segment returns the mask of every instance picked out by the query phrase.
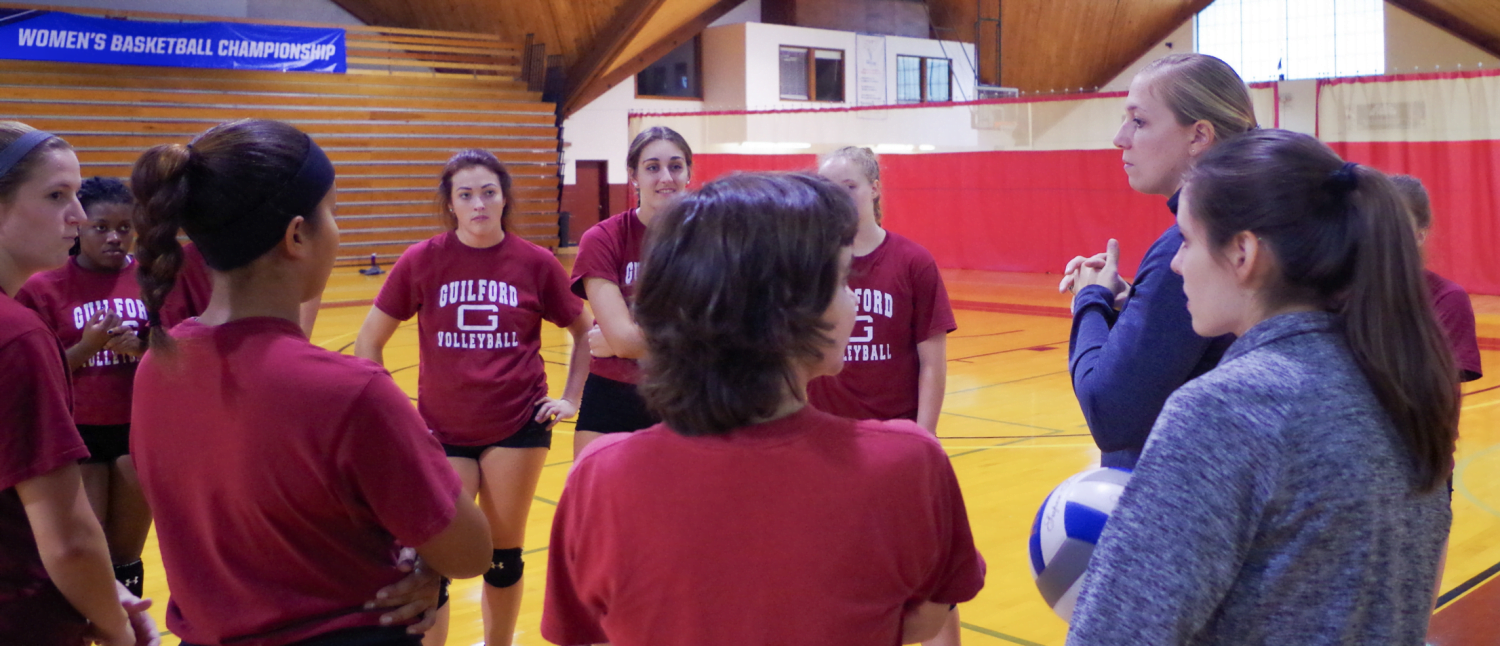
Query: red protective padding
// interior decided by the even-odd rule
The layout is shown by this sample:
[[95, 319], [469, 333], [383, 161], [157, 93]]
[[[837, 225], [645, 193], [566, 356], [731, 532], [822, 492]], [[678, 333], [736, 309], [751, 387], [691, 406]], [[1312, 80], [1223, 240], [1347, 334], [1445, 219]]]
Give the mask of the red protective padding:
[[812, 154], [776, 154], [754, 155], [724, 154], [695, 154], [693, 160], [692, 184], [695, 189], [712, 180], [732, 172], [787, 171], [800, 171], [815, 172], [818, 163], [817, 156]]
[[[1162, 197], [1141, 195], [1128, 186], [1117, 150], [1020, 152], [1016, 151], [881, 156], [884, 225], [926, 246], [941, 267], [1039, 273], [1060, 271], [1071, 257], [1102, 252], [1111, 236], [1121, 240], [1121, 273], [1131, 277], [1150, 244], [1175, 222]], [[706, 182], [730, 170], [812, 170], [817, 160], [811, 155], [703, 155], [695, 156], [695, 179]]]
[[1500, 247], [1500, 140], [1453, 142], [1336, 142], [1329, 145], [1348, 160], [1372, 166], [1391, 174], [1409, 174], [1421, 180], [1430, 194], [1433, 216], [1433, 226], [1426, 243], [1428, 267], [1458, 283], [1472, 294], [1500, 294], [1500, 263], [1495, 263], [1495, 253]]

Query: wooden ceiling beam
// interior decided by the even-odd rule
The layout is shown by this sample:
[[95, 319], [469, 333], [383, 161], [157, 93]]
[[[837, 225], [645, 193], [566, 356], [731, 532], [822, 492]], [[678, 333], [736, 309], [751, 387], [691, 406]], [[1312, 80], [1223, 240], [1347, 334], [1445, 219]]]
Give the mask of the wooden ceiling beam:
[[578, 102], [586, 89], [595, 86], [609, 69], [610, 65], [649, 21], [667, 0], [625, 0], [616, 10], [607, 27], [595, 36], [589, 49], [568, 72], [568, 88], [562, 103], [562, 114], [569, 115], [587, 104]]
[[1089, 85], [1095, 88], [1102, 87], [1127, 69], [1135, 62], [1150, 52], [1156, 44], [1169, 36], [1184, 23], [1212, 4], [1213, 0], [1191, 0], [1178, 9], [1170, 20], [1161, 21], [1158, 28], [1150, 33], [1135, 38], [1134, 44], [1118, 62], [1095, 77]]
[[628, 80], [682, 44], [702, 32], [706, 27], [738, 6], [744, 0], [720, 0], [705, 11], [690, 20], [635, 56], [599, 76], [590, 84], [578, 86], [576, 94], [570, 93], [568, 101], [564, 103], [563, 116], [567, 117], [599, 97], [619, 83]]
[[1500, 57], [1500, 33], [1492, 33], [1469, 22], [1429, 0], [1389, 0], [1392, 4], [1401, 8], [1494, 56]]

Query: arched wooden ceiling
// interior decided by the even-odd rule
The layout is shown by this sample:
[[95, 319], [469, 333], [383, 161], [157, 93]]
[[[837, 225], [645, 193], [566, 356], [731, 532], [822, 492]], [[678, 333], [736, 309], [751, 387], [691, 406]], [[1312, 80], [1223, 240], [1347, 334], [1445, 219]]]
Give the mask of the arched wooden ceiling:
[[[529, 33], [552, 54], [560, 54], [568, 70], [569, 87], [562, 103], [563, 115], [571, 114], [616, 84], [622, 82], [738, 5], [741, 0], [334, 0], [352, 14], [372, 25], [500, 34], [506, 40], [522, 42]], [[926, 0], [936, 37], [979, 43], [981, 78], [986, 83], [1016, 87], [1028, 93], [1096, 88], [1106, 83], [1212, 0]], [[1390, 0], [1395, 4], [1500, 57], [1500, 0]], [[994, 50], [997, 38], [1000, 45], [999, 70]]]

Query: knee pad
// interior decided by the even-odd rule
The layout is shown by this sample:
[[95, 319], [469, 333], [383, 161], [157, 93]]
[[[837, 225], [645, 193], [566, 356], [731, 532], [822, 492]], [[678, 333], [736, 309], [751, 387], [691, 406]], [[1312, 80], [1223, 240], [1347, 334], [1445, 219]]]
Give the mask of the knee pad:
[[137, 597], [143, 596], [143, 577], [144, 571], [142, 559], [135, 562], [113, 566], [114, 578], [133, 594]]
[[522, 577], [524, 569], [524, 562], [522, 558], [522, 548], [514, 548], [493, 550], [491, 568], [482, 576], [487, 585], [499, 588], [506, 588], [515, 585]]

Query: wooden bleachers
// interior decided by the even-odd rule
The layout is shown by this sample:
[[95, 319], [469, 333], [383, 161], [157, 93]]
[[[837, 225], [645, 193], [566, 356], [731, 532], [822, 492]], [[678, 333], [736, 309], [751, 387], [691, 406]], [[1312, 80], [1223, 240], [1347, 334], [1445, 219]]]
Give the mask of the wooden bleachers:
[[[77, 149], [85, 174], [124, 177], [141, 151], [159, 143], [183, 143], [216, 123], [248, 117], [286, 120], [314, 136], [337, 167], [342, 264], [367, 263], [372, 252], [387, 264], [411, 244], [436, 233], [434, 194], [441, 165], [458, 149], [476, 147], [493, 151], [513, 173], [513, 225], [517, 233], [543, 246], [556, 247], [559, 179], [559, 160], [555, 108], [519, 80], [523, 48], [489, 35], [386, 28], [273, 23], [346, 29], [349, 74], [289, 73], [210, 69], [94, 65], [0, 60], [0, 118], [19, 120], [64, 137]], [[152, 20], [201, 20], [205, 18], [131, 12], [58, 8], [75, 13]], [[0, 5], [39, 9], [36, 5]]]

